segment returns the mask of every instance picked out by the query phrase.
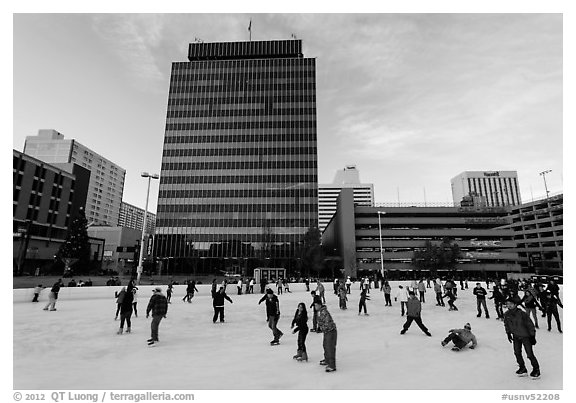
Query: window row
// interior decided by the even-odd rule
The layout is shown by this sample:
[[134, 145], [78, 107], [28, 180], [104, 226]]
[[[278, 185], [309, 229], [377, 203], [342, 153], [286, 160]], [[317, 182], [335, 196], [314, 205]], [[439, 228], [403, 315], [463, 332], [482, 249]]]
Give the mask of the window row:
[[255, 108], [232, 109], [221, 109], [219, 105], [211, 105], [206, 109], [182, 110], [169, 110], [167, 113], [167, 118], [189, 118], [222, 116], [231, 117], [258, 116], [266, 116], [270, 115], [277, 116], [291, 116], [312, 115], [316, 115], [316, 108], [297, 108], [293, 107], [287, 108], [278, 108], [270, 103], [265, 105], [255, 104]]
[[227, 94], [224, 96], [218, 97], [211, 94], [205, 94], [209, 96], [179, 97], [170, 97], [168, 101], [168, 107], [176, 105], [198, 105], [221, 104], [238, 104], [240, 100], [242, 100], [248, 103], [263, 103], [266, 99], [270, 99], [272, 102], [279, 103], [294, 103], [313, 102], [316, 100], [313, 92], [302, 93], [280, 94], [270, 91], [272, 92], [259, 94], [255, 93], [246, 94], [242, 93], [232, 94]]
[[212, 71], [216, 70], [225, 71], [228, 69], [232, 72], [254, 71], [259, 72], [272, 71], [284, 69], [291, 70], [309, 70], [315, 68], [315, 59], [311, 58], [298, 58], [294, 57], [272, 58], [248, 59], [246, 53], [237, 55], [244, 58], [235, 60], [231, 59], [225, 60], [198, 60], [187, 62], [173, 62], [172, 67], [173, 73], [177, 71]]
[[196, 156], [227, 156], [250, 155], [290, 155], [307, 154], [316, 155], [317, 151], [316, 147], [281, 147], [279, 148], [234, 148], [212, 149], [165, 149], [163, 152], [163, 157], [180, 156], [185, 156], [189, 157]]
[[241, 122], [237, 121], [223, 122], [206, 122], [184, 123], [166, 123], [166, 131], [177, 130], [188, 130], [192, 131], [201, 130], [224, 130], [247, 129], [264, 129], [287, 128], [297, 129], [302, 128], [312, 128], [316, 127], [316, 119], [310, 120], [275, 121], [261, 121]]
[[317, 160], [311, 160], [309, 161], [254, 161], [250, 162], [246, 161], [203, 162], [192, 162], [170, 163], [162, 163], [162, 171], [185, 170], [185, 171], [198, 170], [209, 170], [224, 169], [228, 170], [247, 169], [303, 169], [308, 168], [313, 169], [317, 168]]
[[218, 69], [217, 71], [211, 70], [207, 71], [202, 69], [188, 70], [177, 70], [173, 71], [170, 77], [171, 81], [181, 81], [190, 82], [203, 80], [212, 81], [231, 79], [242, 81], [253, 79], [255, 75], [260, 78], [273, 79], [289, 79], [314, 78], [316, 74], [315, 68], [301, 69], [288, 69], [276, 66], [265, 70], [261, 69], [253, 69], [249, 71], [239, 72], [235, 69]]
[[307, 227], [313, 222], [312, 218], [306, 219], [198, 219], [176, 218], [160, 218], [156, 220], [156, 228], [165, 227], [209, 227], [213, 228], [218, 227], [254, 227], [258, 228], [281, 227]]
[[263, 83], [256, 83], [249, 80], [234, 81], [230, 80], [221, 82], [213, 82], [206, 85], [200, 85], [196, 82], [184, 82], [179, 85], [173, 82], [170, 84], [169, 93], [215, 93], [241, 91], [263, 91], [286, 92], [297, 90], [310, 91], [315, 90], [316, 86], [315, 81], [290, 82], [283, 83], [279, 82]]
[[225, 184], [230, 183], [269, 183], [273, 184], [282, 183], [293, 183], [297, 184], [304, 183], [317, 183], [317, 176], [301, 174], [302, 175], [240, 175], [218, 176], [206, 176], [192, 177], [188, 175], [184, 176], [162, 176], [160, 179], [160, 184], [171, 184], [194, 183], [200, 184], [221, 183]]
[[158, 214], [163, 212], [170, 213], [174, 213], [179, 212], [183, 213], [204, 212], [224, 213], [229, 212], [245, 212], [249, 213], [268, 212], [317, 212], [317, 204], [272, 204], [273, 200], [270, 200], [270, 204], [184, 204], [159, 204], [157, 210]]

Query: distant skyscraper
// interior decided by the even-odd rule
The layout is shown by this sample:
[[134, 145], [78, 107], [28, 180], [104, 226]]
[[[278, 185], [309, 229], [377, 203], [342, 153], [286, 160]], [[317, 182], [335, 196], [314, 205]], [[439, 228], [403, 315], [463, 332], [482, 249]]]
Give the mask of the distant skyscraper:
[[358, 205], [367, 206], [374, 206], [374, 193], [373, 184], [361, 184], [359, 176], [359, 172], [354, 165], [350, 165], [342, 169], [337, 171], [333, 183], [329, 184], [319, 184], [318, 202], [319, 208], [319, 228], [322, 233], [336, 211], [337, 207], [337, 198], [343, 188], [353, 188], [353, 193], [354, 203]]
[[517, 171], [466, 171], [451, 179], [452, 194], [455, 205], [460, 205], [462, 198], [471, 194], [485, 197], [487, 206], [491, 207], [521, 204], [520, 194], [517, 175]]
[[156, 256], [166, 262], [175, 262], [175, 270], [217, 271], [222, 270], [250, 273], [253, 268], [266, 264], [275, 267], [295, 267], [296, 248], [310, 226], [317, 226], [317, 156], [315, 59], [303, 57], [300, 39], [256, 42], [199, 43], [189, 44], [188, 62], [174, 62], [172, 67], [156, 223]]
[[[118, 226], [135, 229], [141, 231], [142, 231], [144, 218], [144, 209], [135, 206], [125, 202], [122, 202], [121, 205], [119, 217]], [[155, 231], [155, 227], [156, 215], [150, 212], [148, 212], [146, 219], [147, 223], [146, 224], [147, 229], [146, 230], [147, 234], [153, 235]]]
[[[24, 147], [24, 153], [48, 163], [74, 163], [85, 168], [90, 171], [90, 179], [85, 211], [87, 220], [97, 225], [104, 225], [117, 226], [123, 192], [125, 176], [125, 170], [112, 162], [73, 139], [67, 140], [56, 130], [39, 130], [38, 136], [27, 136]], [[64, 167], [66, 165], [58, 165]]]

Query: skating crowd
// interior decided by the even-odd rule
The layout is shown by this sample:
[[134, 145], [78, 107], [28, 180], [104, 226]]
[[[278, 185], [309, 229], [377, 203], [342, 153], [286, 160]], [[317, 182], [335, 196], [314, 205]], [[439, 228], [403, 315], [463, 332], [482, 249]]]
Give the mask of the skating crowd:
[[[502, 321], [508, 341], [513, 345], [513, 350], [519, 369], [515, 372], [519, 376], [527, 376], [528, 372], [523, 356], [524, 351], [532, 367], [530, 377], [537, 380], [541, 376], [539, 363], [534, 353], [536, 342], [536, 331], [539, 327], [538, 317], [547, 324], [547, 332], [552, 331], [552, 319], [554, 319], [558, 332], [563, 333], [558, 308], [564, 308], [559, 295], [559, 287], [552, 279], [546, 284], [521, 280], [501, 280], [493, 283], [490, 290], [490, 280], [485, 281], [486, 289], [477, 281], [471, 293], [476, 297], [477, 317], [484, 315], [486, 319], [491, 319], [486, 300], [493, 300], [497, 320]], [[291, 325], [292, 332], [297, 334], [297, 350], [293, 358], [301, 362], [307, 362], [306, 338], [309, 332], [323, 333], [324, 358], [320, 362], [328, 373], [336, 371], [337, 327], [326, 306], [325, 287], [320, 280], [307, 279], [303, 282], [312, 299], [310, 306], [313, 328], [308, 327], [308, 311], [305, 302], [298, 303]], [[414, 321], [426, 336], [432, 336], [422, 320], [422, 304], [426, 303], [425, 294], [430, 287], [435, 295], [436, 307], [445, 307], [447, 302], [449, 311], [458, 311], [456, 304], [459, 292], [469, 292], [468, 280], [459, 280], [459, 287], [453, 279], [429, 279], [412, 280], [410, 285], [399, 285], [394, 292], [394, 302], [400, 303], [400, 316], [406, 316], [406, 320], [399, 334], [404, 335]], [[263, 278], [260, 282], [260, 293], [264, 294], [257, 304], [266, 303], [266, 321], [273, 335], [272, 346], [280, 344], [280, 339], [284, 334], [277, 326], [280, 316], [280, 300], [271, 287], [275, 285], [279, 294], [290, 291], [288, 279], [279, 279], [270, 283]], [[159, 327], [162, 319], [166, 317], [175, 285], [172, 281], [168, 284], [165, 297], [160, 287], [154, 287], [146, 308], [146, 319], [152, 314], [151, 337], [147, 341], [149, 347], [156, 347], [159, 342]], [[120, 324], [117, 334], [122, 335], [126, 324], [126, 333], [131, 333], [131, 317], [133, 313], [137, 318], [137, 304], [138, 288], [133, 278], [127, 286], [115, 293], [117, 307], [115, 321], [120, 314]], [[367, 303], [371, 289], [380, 282], [380, 289], [384, 294], [385, 306], [391, 307], [393, 291], [388, 281], [373, 281], [366, 277], [359, 280], [359, 292], [358, 314], [368, 316]], [[475, 349], [479, 343], [468, 322], [461, 328], [450, 329], [447, 336], [441, 341], [442, 348], [452, 342], [452, 350]], [[226, 301], [233, 303], [232, 299], [226, 294], [227, 280], [219, 284], [215, 278], [211, 286], [212, 305], [214, 310], [213, 323], [225, 322], [224, 309]], [[348, 277], [344, 280], [336, 278], [333, 282], [333, 292], [337, 296], [340, 310], [348, 309], [347, 304], [353, 282]], [[44, 310], [56, 311], [56, 303], [59, 291], [64, 285], [61, 279], [52, 286], [48, 296], [49, 301]], [[236, 283], [237, 295], [242, 295], [242, 287], [245, 283], [245, 294], [254, 293], [255, 278], [244, 280], [240, 277]], [[183, 302], [191, 303], [197, 289], [195, 281], [187, 281]], [[38, 285], [34, 290], [33, 302], [38, 302], [38, 297], [45, 287]], [[315, 282], [315, 291], [309, 287]]]

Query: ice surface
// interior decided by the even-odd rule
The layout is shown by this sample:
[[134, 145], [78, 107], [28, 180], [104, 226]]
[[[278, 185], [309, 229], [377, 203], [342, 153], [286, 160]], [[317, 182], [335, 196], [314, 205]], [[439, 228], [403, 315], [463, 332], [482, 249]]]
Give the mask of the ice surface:
[[[297, 336], [290, 332], [290, 324], [299, 301], [310, 305], [311, 299], [303, 284], [291, 284], [292, 293], [280, 295], [281, 318], [278, 326], [284, 333], [280, 346], [269, 346], [272, 335], [265, 321], [265, 304], [258, 305], [261, 293], [237, 296], [235, 286], [229, 287], [228, 292], [234, 303], [225, 302], [225, 323], [212, 324], [213, 309], [208, 285], [201, 285], [191, 304], [181, 301], [186, 287], [176, 285], [167, 317], [160, 325], [160, 345], [155, 348], [147, 348], [146, 341], [150, 336], [150, 319], [145, 319], [145, 310], [151, 287], [141, 287], [138, 300], [138, 318], [132, 317], [132, 334], [116, 335], [120, 321], [113, 321], [116, 307], [112, 292], [121, 287], [80, 288], [70, 291], [63, 289], [55, 312], [43, 311], [48, 291], [42, 294], [41, 303], [17, 302], [22, 299], [15, 289], [13, 307], [14, 389], [30, 389], [201, 390], [493, 390], [557, 390], [563, 388], [563, 334], [558, 333], [553, 323], [553, 332], [546, 332], [545, 319], [540, 317], [535, 353], [541, 365], [542, 379], [518, 378], [514, 373], [517, 368], [511, 345], [507, 341], [502, 322], [497, 320], [492, 301], [487, 301], [492, 319], [477, 318], [475, 299], [471, 289], [458, 291], [457, 312], [435, 306], [434, 293], [428, 288], [422, 314], [423, 321], [433, 335], [426, 337], [414, 323], [404, 336], [399, 333], [406, 318], [401, 317], [399, 303], [393, 301], [393, 307], [385, 307], [383, 293], [372, 289], [367, 305], [370, 316], [358, 316], [358, 282], [352, 288], [347, 310], [338, 309], [338, 299], [331, 291], [331, 284], [325, 284], [327, 305], [338, 327], [337, 356], [337, 372], [327, 374], [318, 363], [323, 357], [322, 334], [309, 333], [306, 341], [309, 361], [301, 363], [294, 360]], [[478, 340], [477, 349], [455, 352], [439, 344], [450, 328], [461, 328], [468, 321]], [[90, 299], [81, 299], [84, 291]], [[392, 282], [393, 291], [399, 282]]]

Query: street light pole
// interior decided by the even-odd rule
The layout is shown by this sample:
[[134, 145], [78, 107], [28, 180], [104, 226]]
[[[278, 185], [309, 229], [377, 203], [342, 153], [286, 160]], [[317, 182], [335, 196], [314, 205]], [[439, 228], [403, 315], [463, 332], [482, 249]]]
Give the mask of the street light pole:
[[384, 279], [384, 273], [383, 254], [382, 238], [381, 221], [380, 216], [387, 213], [381, 211], [377, 211], [378, 216], [379, 232], [380, 253], [381, 261], [381, 273]]
[[552, 172], [552, 170], [546, 170], [539, 173], [543, 178], [545, 187], [546, 195], [546, 197], [548, 200], [549, 192], [547, 188], [547, 185], [545, 177], [546, 174]]
[[142, 172], [140, 176], [148, 178], [148, 183], [146, 201], [144, 213], [143, 224], [140, 246], [139, 260], [137, 268], [137, 284], [140, 284], [141, 277], [143, 270], [143, 257], [145, 236], [146, 234], [147, 214], [149, 195], [150, 185], [151, 179], [158, 179], [160, 175], [156, 174], [150, 174], [146, 172]]

